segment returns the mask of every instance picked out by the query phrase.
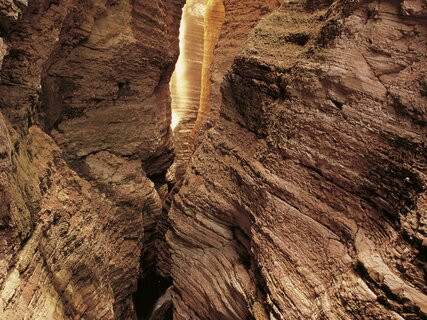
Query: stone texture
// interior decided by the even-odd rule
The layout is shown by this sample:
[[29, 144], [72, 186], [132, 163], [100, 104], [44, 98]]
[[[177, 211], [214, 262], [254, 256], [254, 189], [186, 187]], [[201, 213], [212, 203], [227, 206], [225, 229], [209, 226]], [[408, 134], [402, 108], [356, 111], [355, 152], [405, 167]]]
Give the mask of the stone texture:
[[[125, 156], [136, 156], [146, 163], [145, 168], [148, 174], [155, 174], [166, 170], [172, 160], [172, 144], [170, 128], [170, 103], [168, 81], [178, 53], [177, 49], [176, 32], [177, 23], [169, 29], [166, 19], [167, 14], [178, 10], [178, 2], [149, 2], [137, 1], [133, 6], [127, 1], [120, 1], [108, 6], [104, 15], [95, 21], [90, 35], [84, 45], [79, 46], [72, 50], [68, 56], [51, 64], [46, 81], [47, 89], [45, 107], [49, 124], [54, 127], [52, 135], [70, 159], [77, 159], [102, 150]], [[149, 15], [155, 19], [151, 21], [147, 20]]]
[[28, 1], [26, 0], [1, 0], [0, 3], [0, 12], [1, 20], [11, 19], [15, 20], [19, 18], [19, 17], [22, 13], [22, 10], [28, 5]]
[[3, 57], [7, 54], [7, 46], [3, 39], [3, 38], [0, 37], [0, 68], [3, 61]]
[[[64, 151], [68, 160], [75, 160], [100, 151], [107, 151], [126, 156], [139, 157], [145, 164], [144, 168], [149, 175], [165, 171], [172, 161], [172, 141], [170, 127], [170, 103], [168, 83], [178, 52], [178, 28], [182, 1], [106, 1], [96, 0], [45, 4], [42, 0], [34, 0], [24, 13], [20, 23], [9, 26], [8, 35], [11, 51], [4, 61], [1, 73], [0, 98], [4, 111], [15, 127], [24, 127], [30, 122], [38, 122], [44, 125]], [[32, 29], [37, 24], [37, 30]]]
[[[13, 196], [8, 204], [11, 211], [10, 225], [15, 232], [19, 232], [20, 243], [13, 243], [11, 238], [2, 237], [2, 241], [10, 241], [16, 249], [8, 266], [8, 274], [2, 280], [0, 316], [5, 319], [44, 318], [57, 319], [81, 317], [96, 319], [113, 319], [113, 293], [108, 278], [108, 262], [111, 255], [110, 248], [104, 245], [107, 240], [106, 227], [108, 216], [114, 212], [111, 203], [67, 167], [59, 149], [52, 140], [38, 128], [32, 127], [27, 137], [19, 142], [19, 151], [14, 152], [11, 161], [14, 168], [12, 188], [10, 192]], [[23, 215], [26, 209], [28, 216]]]
[[171, 272], [175, 287], [173, 295], [176, 319], [420, 319], [427, 317], [427, 288], [425, 284], [426, 220], [426, 111], [427, 101], [425, 93], [427, 24], [418, 9], [402, 15], [402, 7], [414, 1], [285, 1], [281, 7], [259, 23], [235, 60], [222, 87], [223, 101], [220, 118], [195, 152], [169, 212], [171, 226], [167, 238], [172, 255]]
[[185, 171], [186, 165], [191, 155], [191, 151], [189, 145], [189, 138], [198, 114], [201, 88], [201, 78], [204, 50], [204, 34], [205, 26], [204, 24], [207, 0], [188, 0], [183, 9], [183, 13], [180, 28], [180, 55], [175, 70], [171, 79], [170, 86], [172, 102], [174, 141], [176, 146], [176, 155], [174, 163], [174, 173], [178, 180]]
[[[177, 169], [177, 183], [164, 204], [164, 213], [158, 225], [159, 233], [163, 237], [169, 227], [167, 215], [171, 200], [176, 192], [180, 189], [182, 182], [180, 178], [187, 168], [188, 162], [197, 145], [203, 138], [203, 132], [214, 124], [219, 116], [221, 100], [220, 86], [227, 71], [231, 66], [234, 58], [248, 37], [251, 31], [262, 16], [270, 13], [273, 8], [277, 8], [279, 4], [276, 0], [262, 1], [254, 0], [242, 2], [229, 0], [225, 1], [211, 0], [207, 2], [204, 23], [203, 67], [201, 71], [201, 88], [199, 89], [197, 118], [191, 132], [186, 133], [185, 151]], [[166, 240], [158, 242], [159, 266], [160, 272], [164, 275], [170, 274], [170, 251], [164, 248]]]
[[[219, 116], [222, 100], [222, 95], [220, 89], [224, 76], [232, 65], [234, 59], [247, 39], [251, 31], [262, 17], [268, 14], [279, 6], [279, 1], [275, 0], [262, 1], [254, 0], [244, 2], [231, 0], [221, 1], [211, 0], [209, 4], [212, 11], [207, 17], [205, 29], [206, 29], [204, 60], [205, 60], [202, 89], [200, 100], [200, 107], [197, 120], [192, 135], [192, 144], [193, 151], [197, 141], [198, 137], [202, 137], [205, 130], [213, 125]], [[219, 35], [217, 30], [220, 27]]]
[[388, 0], [224, 1], [225, 20], [214, 50], [220, 19], [214, 14], [206, 19], [211, 55], [207, 55], [202, 87], [202, 111], [192, 137], [197, 148], [182, 178], [169, 193], [166, 172], [173, 159], [169, 81], [178, 52], [178, 30], [183, 0], [89, 0], [33, 1], [0, 0], [0, 319], [135, 319], [134, 306], [147, 301], [131, 301], [139, 279], [157, 271], [172, 278], [173, 284], [152, 307], [152, 319], [168, 318], [173, 307], [174, 319], [423, 319], [427, 317], [426, 254], [427, 171], [426, 167], [427, 77], [427, 12], [425, 1]]
[[[118, 319], [133, 318], [133, 303], [130, 294], [136, 291], [137, 287], [138, 276], [152, 269], [154, 264], [153, 235], [154, 224], [162, 209], [161, 202], [153, 183], [146, 177], [141, 169], [141, 162], [137, 160], [130, 161], [104, 151], [88, 156], [77, 171], [82, 174], [116, 206], [114, 213], [110, 215], [107, 220], [108, 225], [107, 229], [109, 242], [108, 247], [112, 254], [108, 262], [109, 266], [108, 272], [115, 299], [114, 307], [115, 314]], [[140, 270], [142, 264], [145, 270]]]
[[[192, 131], [191, 140], [200, 135], [201, 137], [201, 125], [210, 117], [212, 121], [215, 116], [209, 114], [211, 107], [209, 99], [212, 92], [212, 87], [215, 82], [211, 83], [212, 73], [211, 71], [214, 67], [213, 63], [215, 58], [225, 58], [221, 55], [214, 55], [215, 48], [221, 47], [222, 43], [219, 43], [219, 38], [222, 30], [227, 27], [223, 26], [226, 14], [224, 4], [222, 0], [210, 0], [207, 4], [204, 26], [205, 27], [204, 40], [203, 62], [201, 76], [201, 89], [199, 103], [199, 107], [196, 122]], [[191, 151], [194, 151], [194, 141], [191, 141], [190, 147]], [[223, 80], [223, 74], [216, 79], [217, 83]], [[247, 24], [239, 24], [238, 30]], [[240, 40], [246, 37], [234, 37]], [[229, 8], [227, 14], [232, 15]], [[240, 9], [238, 17], [240, 17], [242, 13]]]
[[0, 319], [135, 319], [132, 295], [137, 289], [138, 279], [154, 269], [156, 225], [162, 206], [160, 197], [150, 177], [160, 180], [173, 160], [170, 102], [168, 82], [178, 55], [178, 29], [183, 1], [74, 0], [56, 1], [33, 0], [28, 2], [16, 1], [0, 1], [0, 78], [0, 250]]

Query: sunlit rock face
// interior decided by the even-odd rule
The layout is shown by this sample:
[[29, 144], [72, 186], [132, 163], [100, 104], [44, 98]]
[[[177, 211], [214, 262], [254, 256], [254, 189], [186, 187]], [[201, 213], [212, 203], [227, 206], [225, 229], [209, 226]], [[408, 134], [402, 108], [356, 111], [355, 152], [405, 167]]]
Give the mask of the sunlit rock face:
[[182, 175], [186, 164], [190, 156], [190, 150], [188, 146], [188, 140], [196, 119], [199, 108], [200, 95], [201, 89], [201, 80], [204, 46], [204, 22], [207, 0], [189, 0], [184, 7], [181, 21], [179, 41], [180, 55], [178, 60], [171, 80], [170, 87], [172, 102], [172, 125], [174, 136], [176, 158], [175, 163], [176, 169], [175, 174], [178, 179]]
[[193, 150], [197, 147], [198, 141], [202, 139], [205, 130], [213, 125], [219, 116], [222, 99], [220, 88], [226, 73], [232, 65], [234, 59], [247, 39], [251, 31], [260, 19], [279, 6], [280, 2], [276, 0], [263, 0], [251, 1], [250, 3], [236, 0], [210, 0], [208, 4], [205, 22], [205, 41], [204, 62], [202, 77], [202, 87], [198, 117], [191, 136], [191, 146]]
[[[194, 149], [195, 146], [194, 141], [197, 136], [201, 135], [200, 128], [203, 123], [209, 118], [211, 109], [209, 100], [212, 90], [212, 75], [211, 71], [213, 62], [215, 58], [214, 53], [214, 48], [218, 45], [218, 41], [224, 20], [225, 16], [225, 8], [222, 0], [209, 0], [207, 5], [205, 19], [204, 48], [203, 63], [201, 83], [200, 105], [196, 121], [190, 140], [191, 143], [190, 148]], [[219, 82], [223, 79], [218, 79], [215, 81]]]
[[[169, 214], [171, 228], [167, 235], [172, 257], [171, 273], [174, 280], [175, 319], [341, 319], [425, 319], [427, 315], [426, 259], [427, 231], [426, 107], [427, 33], [426, 8], [420, 1], [396, 1], [308, 0], [304, 1], [282, 1], [283, 6], [259, 22], [233, 61], [222, 87], [220, 116], [193, 155]], [[244, 5], [256, 10], [257, 1], [244, 1]]]

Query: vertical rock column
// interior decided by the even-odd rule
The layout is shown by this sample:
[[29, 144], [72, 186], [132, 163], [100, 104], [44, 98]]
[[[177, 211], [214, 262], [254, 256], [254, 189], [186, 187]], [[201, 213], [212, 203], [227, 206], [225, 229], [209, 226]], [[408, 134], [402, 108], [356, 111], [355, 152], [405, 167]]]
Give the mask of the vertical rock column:
[[172, 123], [175, 139], [176, 157], [175, 161], [176, 169], [176, 177], [180, 177], [183, 173], [185, 169], [185, 164], [190, 155], [188, 145], [188, 140], [196, 119], [199, 107], [199, 103], [201, 87], [201, 78], [203, 58], [204, 40], [204, 18], [207, 0], [188, 0], [183, 10], [180, 32], [180, 56], [176, 65], [175, 71], [172, 77], [170, 86], [172, 101]]
[[[204, 52], [202, 74], [202, 80], [199, 111], [196, 123], [193, 129], [193, 137], [197, 137], [201, 126], [208, 117], [210, 110], [210, 105], [209, 100], [211, 93], [211, 78], [212, 76], [211, 69], [214, 59], [214, 50], [218, 42], [225, 16], [225, 8], [222, 0], [209, 0], [206, 10], [205, 22]], [[216, 80], [220, 82], [221, 78]]]
[[236, 0], [210, 0], [207, 6], [205, 21], [205, 39], [204, 66], [202, 76], [202, 90], [200, 98], [200, 107], [196, 122], [191, 135], [192, 151], [197, 146], [199, 138], [204, 130], [212, 126], [219, 116], [222, 98], [221, 93], [221, 86], [224, 76], [232, 65], [234, 58], [238, 53], [241, 47], [245, 42], [258, 21], [262, 17], [268, 14], [280, 5], [279, 1], [275, 0], [255, 0], [243, 2]]

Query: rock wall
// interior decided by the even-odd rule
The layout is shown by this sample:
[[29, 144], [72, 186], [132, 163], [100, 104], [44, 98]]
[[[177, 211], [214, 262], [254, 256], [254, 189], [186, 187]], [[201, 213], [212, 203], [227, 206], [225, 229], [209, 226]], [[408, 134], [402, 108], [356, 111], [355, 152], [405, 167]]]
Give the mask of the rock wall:
[[[195, 148], [203, 136], [204, 130], [213, 124], [219, 116], [220, 92], [220, 86], [227, 71], [231, 66], [234, 57], [248, 37], [251, 30], [261, 18], [279, 5], [278, 1], [262, 1], [254, 0], [245, 2], [230, 0], [226, 1], [220, 0], [209, 0], [206, 5], [204, 21], [203, 64], [198, 70], [201, 82], [197, 92], [197, 98], [193, 96], [192, 103], [198, 105], [197, 120], [191, 113], [191, 126], [183, 126], [187, 131], [180, 137], [186, 137], [184, 155], [179, 163], [179, 168], [176, 168], [177, 173], [177, 182], [164, 202], [163, 214], [159, 222], [158, 227], [161, 241], [157, 242], [158, 254], [158, 269], [165, 276], [170, 275], [170, 251], [164, 238], [169, 227], [168, 214], [173, 197], [180, 188], [182, 183], [182, 176], [186, 171], [188, 163]], [[196, 61], [201, 62], [199, 55]], [[189, 128], [193, 128], [190, 133]]]
[[206, 11], [204, 21], [203, 61], [201, 73], [201, 88], [199, 98], [199, 104], [197, 116], [194, 127], [192, 129], [192, 133], [189, 137], [190, 143], [189, 149], [191, 150], [190, 155], [194, 149], [194, 137], [200, 136], [200, 131], [201, 123], [208, 117], [209, 109], [209, 98], [211, 94], [212, 85], [211, 84], [211, 69], [213, 66], [215, 48], [220, 46], [219, 38], [223, 25], [225, 17], [225, 8], [222, 0], [209, 0], [206, 6]]
[[180, 28], [180, 55], [175, 68], [170, 84], [172, 103], [173, 120], [172, 125], [174, 134], [175, 150], [174, 175], [179, 179], [185, 171], [186, 165], [191, 155], [191, 151], [188, 144], [190, 135], [198, 114], [201, 86], [201, 77], [203, 60], [204, 44], [204, 20], [206, 9], [207, 0], [187, 0], [183, 9], [183, 13]]
[[16, 1], [0, 1], [0, 58], [3, 62], [0, 74], [0, 199], [1, 219], [0, 318], [8, 319], [135, 319], [132, 295], [136, 290], [139, 276], [154, 267], [153, 243], [156, 220], [163, 206], [155, 185], [148, 177], [155, 176], [158, 183], [173, 160], [173, 145], [170, 127], [171, 114], [168, 82], [178, 55], [178, 29], [183, 1], [73, 0], [55, 1], [33, 0], [28, 2]]
[[201, 109], [191, 142], [197, 147], [183, 177], [169, 194], [166, 173], [173, 160], [169, 82], [178, 54], [178, 29], [184, 0], [30, 0], [0, 0], [0, 319], [136, 319], [132, 295], [137, 289], [138, 278], [155, 270], [155, 261], [162, 274], [173, 278], [173, 284], [153, 306], [155, 318], [169, 314], [172, 298], [175, 319], [418, 319], [427, 318], [426, 254], [427, 178], [427, 47], [427, 7], [424, 0], [377, 0], [223, 1], [225, 18], [214, 50], [220, 20], [209, 16], [214, 25], [208, 46], [213, 52], [204, 68]]
[[426, 83], [426, 44], [427, 36], [426, 5], [420, 1], [330, 1], [308, 0], [304, 1], [285, 1], [281, 7], [259, 22], [233, 63], [222, 88], [221, 115], [216, 125], [208, 131], [192, 158], [180, 190], [174, 199], [169, 215], [171, 227], [167, 235], [171, 253], [171, 271], [175, 287], [173, 295], [176, 319], [422, 319], [427, 317], [427, 291], [425, 276], [427, 198]]
[[204, 58], [203, 81], [200, 99], [200, 106], [196, 123], [191, 136], [193, 151], [199, 137], [203, 137], [203, 133], [207, 128], [211, 127], [219, 116], [222, 100], [222, 95], [220, 89], [224, 77], [230, 68], [236, 56], [247, 39], [251, 31], [262, 17], [268, 14], [279, 6], [280, 2], [276, 0], [261, 1], [259, 0], [243, 1], [223, 0], [211, 0], [208, 4], [210, 11], [205, 22], [205, 43]]

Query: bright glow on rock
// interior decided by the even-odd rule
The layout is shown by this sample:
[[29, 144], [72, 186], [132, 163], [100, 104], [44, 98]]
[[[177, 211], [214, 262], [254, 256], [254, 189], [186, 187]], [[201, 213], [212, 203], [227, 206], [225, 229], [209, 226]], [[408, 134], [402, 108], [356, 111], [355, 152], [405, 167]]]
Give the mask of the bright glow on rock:
[[[171, 90], [174, 96], [180, 95], [185, 96], [187, 93], [187, 82], [185, 81], [186, 61], [182, 53], [184, 53], [186, 41], [185, 36], [187, 27], [187, 23], [186, 19], [182, 19], [181, 21], [179, 37], [179, 43], [180, 53], [181, 53], [175, 66], [175, 72], [173, 73], [171, 83], [173, 83], [173, 89]], [[176, 99], [176, 101], [173, 101], [172, 115], [171, 127], [173, 131], [180, 122], [180, 117], [178, 117], [177, 112], [173, 110], [174, 109], [182, 109], [184, 106], [182, 99]]]
[[181, 22], [179, 36], [179, 45], [180, 53], [181, 53], [175, 66], [175, 70], [174, 77], [176, 77], [176, 79], [180, 79], [184, 78], [184, 75], [186, 67], [186, 62], [182, 54], [183, 51], [184, 53], [185, 47], [185, 36], [187, 27], [187, 23], [186, 19], [182, 19]]
[[191, 13], [196, 16], [204, 16], [205, 14], [206, 9], [206, 5], [205, 4], [197, 3], [198, 4], [194, 4], [191, 8]]
[[176, 112], [172, 112], [172, 116], [171, 127], [173, 131], [176, 128], [180, 121], [180, 119], [177, 114]]

